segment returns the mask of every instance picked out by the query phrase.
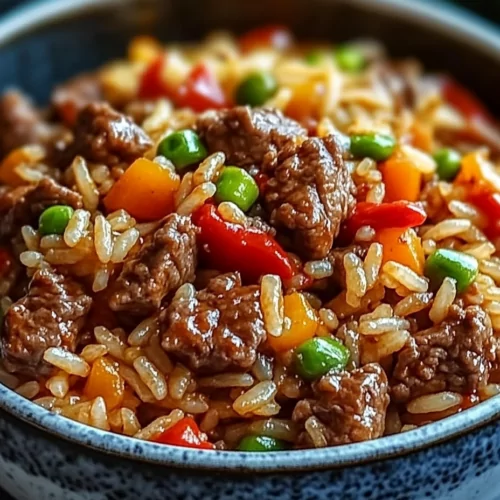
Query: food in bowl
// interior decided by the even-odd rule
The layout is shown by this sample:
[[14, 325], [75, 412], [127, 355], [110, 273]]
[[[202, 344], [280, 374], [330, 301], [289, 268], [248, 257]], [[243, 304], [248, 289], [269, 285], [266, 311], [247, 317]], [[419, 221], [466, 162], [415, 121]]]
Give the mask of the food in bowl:
[[199, 45], [162, 45], [144, 36], [131, 41], [127, 58], [55, 88], [49, 109], [40, 111], [19, 91], [6, 92], [0, 103], [0, 203], [2, 342], [2, 382], [46, 409], [88, 425], [152, 442], [206, 449], [264, 451], [348, 444], [406, 431], [464, 410], [500, 393], [496, 338], [500, 327], [500, 260], [497, 256], [500, 206], [499, 131], [485, 107], [467, 90], [447, 76], [425, 74], [417, 61], [391, 61], [375, 41], [339, 45], [295, 43], [288, 29], [271, 25], [238, 37], [216, 32]]

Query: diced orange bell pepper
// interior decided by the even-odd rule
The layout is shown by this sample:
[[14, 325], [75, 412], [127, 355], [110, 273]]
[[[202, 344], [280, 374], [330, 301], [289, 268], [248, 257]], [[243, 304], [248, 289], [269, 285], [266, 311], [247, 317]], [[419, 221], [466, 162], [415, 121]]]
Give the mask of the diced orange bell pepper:
[[16, 187], [27, 183], [16, 173], [15, 169], [23, 163], [33, 163], [42, 158], [44, 154], [43, 149], [39, 146], [35, 145], [31, 145], [18, 148], [11, 151], [0, 164], [0, 182]]
[[133, 38], [128, 47], [128, 59], [133, 62], [151, 63], [162, 53], [162, 47], [158, 40], [153, 37], [146, 35], [141, 35]]
[[413, 146], [419, 149], [431, 153], [434, 149], [434, 141], [432, 127], [428, 124], [424, 123], [420, 121], [416, 121], [411, 128], [412, 142]]
[[476, 151], [465, 155], [462, 159], [460, 171], [455, 180], [455, 183], [463, 185], [470, 184], [473, 188], [481, 190], [488, 190], [496, 192], [500, 192], [500, 175], [495, 171], [493, 166], [488, 160], [484, 152], [482, 151]]
[[324, 94], [325, 90], [324, 84], [321, 82], [306, 82], [295, 87], [291, 98], [285, 109], [285, 114], [294, 119], [299, 121], [312, 118], [319, 118], [321, 100]]
[[284, 308], [285, 320], [284, 329], [282, 335], [278, 337], [268, 336], [269, 343], [272, 349], [278, 352], [291, 349], [314, 336], [318, 327], [319, 322], [316, 313], [302, 293], [295, 292], [284, 297]]
[[139, 221], [150, 221], [159, 219], [174, 211], [174, 196], [180, 185], [179, 176], [164, 166], [144, 158], [140, 158], [133, 163], [111, 189], [103, 201], [108, 213], [122, 208]]
[[411, 229], [407, 230], [403, 230], [396, 228], [388, 228], [377, 231], [376, 236], [376, 240], [383, 245], [383, 263], [390, 261], [394, 261], [407, 266], [418, 274], [422, 274], [425, 261], [425, 257], [420, 238], [416, 235], [415, 231]]
[[420, 195], [422, 178], [422, 174], [418, 168], [414, 166], [410, 160], [401, 153], [397, 151], [389, 158], [378, 167], [382, 175], [385, 186], [385, 196], [384, 201], [390, 202], [402, 200], [413, 201], [417, 201]]
[[91, 399], [101, 396], [105, 400], [107, 409], [110, 410], [121, 405], [123, 401], [125, 393], [124, 383], [119, 373], [117, 364], [105, 358], [100, 358], [93, 363], [91, 371], [83, 391], [85, 396]]

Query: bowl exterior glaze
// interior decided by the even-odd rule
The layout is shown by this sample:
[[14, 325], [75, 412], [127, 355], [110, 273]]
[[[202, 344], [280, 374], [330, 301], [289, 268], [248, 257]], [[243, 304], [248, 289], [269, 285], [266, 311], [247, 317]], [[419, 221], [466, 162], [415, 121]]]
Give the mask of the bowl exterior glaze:
[[[500, 498], [498, 479], [500, 472], [500, 400], [486, 404], [435, 425], [370, 443], [313, 452], [285, 452], [281, 455], [204, 452], [148, 444], [97, 431], [48, 413], [0, 386], [0, 486], [18, 500], [191, 499], [345, 499], [393, 499], [496, 500]], [[128, 39], [138, 33], [154, 33], [165, 39], [196, 39], [212, 29], [224, 27], [240, 31], [262, 22], [278, 21], [290, 25], [299, 36], [343, 40], [360, 35], [381, 38], [396, 56], [412, 54], [420, 58], [432, 69], [446, 68], [478, 92], [493, 109], [500, 113], [500, 37], [487, 26], [435, 4], [409, 12], [398, 0], [264, 0], [260, 1], [192, 0], [55, 0], [39, 3], [38, 11], [22, 10], [0, 23], [0, 91], [10, 86], [19, 86], [43, 103], [55, 84], [81, 71], [94, 68], [108, 59], [122, 55]]]

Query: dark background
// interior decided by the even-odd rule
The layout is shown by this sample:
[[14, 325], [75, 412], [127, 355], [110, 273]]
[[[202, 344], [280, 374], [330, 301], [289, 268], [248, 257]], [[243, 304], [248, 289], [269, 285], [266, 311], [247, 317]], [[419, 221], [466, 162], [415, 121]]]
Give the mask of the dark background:
[[[480, 14], [489, 19], [500, 23], [500, 0], [449, 0], [453, 3], [464, 6]], [[26, 0], [0, 0], [0, 13], [1, 13], [19, 4], [28, 3]], [[408, 0], [400, 0], [403, 1], [410, 1]]]

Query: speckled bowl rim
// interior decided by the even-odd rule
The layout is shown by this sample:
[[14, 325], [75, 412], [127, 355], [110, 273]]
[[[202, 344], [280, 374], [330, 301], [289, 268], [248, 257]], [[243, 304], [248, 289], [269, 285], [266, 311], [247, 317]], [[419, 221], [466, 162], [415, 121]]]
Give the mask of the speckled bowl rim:
[[[261, 473], [318, 470], [360, 464], [376, 460], [407, 454], [459, 436], [492, 422], [500, 416], [500, 401], [498, 397], [456, 415], [412, 431], [367, 442], [315, 450], [302, 450], [267, 453], [250, 453], [195, 450], [146, 442], [92, 428], [53, 414], [23, 398], [0, 384], [0, 408], [15, 417], [49, 434], [100, 452], [142, 462], [179, 467], [218, 471], [222, 470], [236, 472], [249, 471]], [[414, 22], [437, 29], [451, 38], [467, 37], [470, 45], [500, 61], [500, 35], [494, 27], [487, 22], [458, 8], [433, 1], [425, 1], [419, 4], [408, 3], [397, 0], [341, 0], [356, 4], [363, 8], [389, 12], [395, 18], [412, 18]], [[52, 0], [33, 4], [15, 10], [0, 21], [0, 46], [7, 44], [18, 36], [30, 31], [39, 26], [68, 17], [77, 17], [79, 13], [93, 9], [108, 8], [112, 3], [123, 6], [124, 0]]]

